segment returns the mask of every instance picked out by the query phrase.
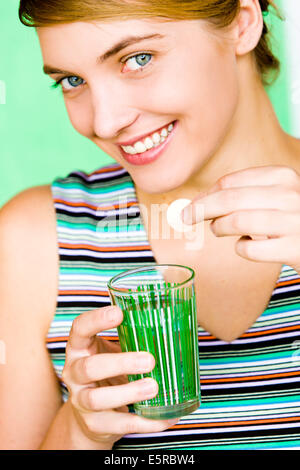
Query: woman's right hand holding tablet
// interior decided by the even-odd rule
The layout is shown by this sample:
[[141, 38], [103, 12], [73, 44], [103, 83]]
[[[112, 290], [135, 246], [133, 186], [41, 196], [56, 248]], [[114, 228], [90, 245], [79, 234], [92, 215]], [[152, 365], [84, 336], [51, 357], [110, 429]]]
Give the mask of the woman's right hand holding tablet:
[[121, 309], [115, 306], [107, 306], [81, 314], [73, 322], [66, 350], [66, 359], [62, 379], [69, 391], [69, 403], [76, 421], [77, 426], [83, 434], [84, 440], [88, 439], [99, 445], [98, 449], [111, 449], [116, 441], [126, 434], [160, 432], [175, 424], [178, 420], [165, 421], [161, 420], [151, 420], [128, 412], [128, 404], [152, 398], [158, 393], [158, 383], [153, 379], [147, 378], [128, 383], [127, 374], [139, 374], [151, 372], [155, 365], [154, 357], [148, 352], [130, 352], [122, 353], [119, 345], [101, 338], [97, 333], [113, 328], [121, 324], [123, 317]]

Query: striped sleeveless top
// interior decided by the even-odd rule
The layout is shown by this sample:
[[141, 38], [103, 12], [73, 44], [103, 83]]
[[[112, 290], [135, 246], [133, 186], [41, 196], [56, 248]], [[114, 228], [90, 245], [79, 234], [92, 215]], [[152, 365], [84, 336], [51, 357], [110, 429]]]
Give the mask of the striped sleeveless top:
[[[300, 449], [300, 275], [289, 266], [283, 265], [267, 307], [254, 324], [239, 338], [229, 343], [218, 339], [199, 327], [198, 332], [201, 387], [201, 404], [198, 410], [183, 418], [174, 426], [163, 432], [148, 434], [128, 434], [115, 443], [114, 449], [135, 450], [172, 449], [176, 450], [199, 449]], [[56, 310], [46, 338], [47, 347], [60, 384], [63, 401], [68, 400], [68, 391], [61, 378], [65, 360], [65, 349], [72, 321], [84, 311], [110, 305], [107, 283], [111, 277], [124, 270], [144, 265], [154, 265], [156, 261], [150, 247], [139, 209], [134, 184], [128, 172], [118, 164], [109, 164], [90, 174], [76, 171], [63, 178], [57, 178], [51, 185], [57, 221], [57, 233], [59, 256], [59, 281]], [[117, 329], [100, 333], [104, 338], [114, 341], [118, 340]]]

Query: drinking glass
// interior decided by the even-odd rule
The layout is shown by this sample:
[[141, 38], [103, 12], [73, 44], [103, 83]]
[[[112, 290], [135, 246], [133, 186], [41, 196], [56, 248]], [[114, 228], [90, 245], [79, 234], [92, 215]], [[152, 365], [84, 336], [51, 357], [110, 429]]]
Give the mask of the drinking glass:
[[117, 327], [122, 352], [137, 351], [147, 351], [155, 357], [155, 367], [151, 372], [142, 374], [128, 375], [129, 382], [151, 376], [158, 384], [158, 394], [153, 398], [133, 404], [136, 414], [153, 419], [169, 419], [186, 415], [197, 409], [200, 404], [200, 387], [196, 303], [194, 284], [195, 273], [190, 267], [166, 264], [155, 265], [127, 270], [111, 278], [107, 285], [112, 304], [120, 307], [123, 313], [123, 323]]

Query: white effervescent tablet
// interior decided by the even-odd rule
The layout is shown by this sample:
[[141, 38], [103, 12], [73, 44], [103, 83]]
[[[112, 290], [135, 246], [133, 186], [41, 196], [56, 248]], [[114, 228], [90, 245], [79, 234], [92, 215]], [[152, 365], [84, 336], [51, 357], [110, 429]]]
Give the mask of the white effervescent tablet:
[[181, 218], [181, 213], [185, 207], [189, 205], [192, 201], [189, 199], [177, 199], [172, 202], [169, 206], [167, 210], [167, 220], [168, 224], [176, 231], [181, 232], [193, 231], [193, 225], [189, 225], [185, 224], [184, 223]]

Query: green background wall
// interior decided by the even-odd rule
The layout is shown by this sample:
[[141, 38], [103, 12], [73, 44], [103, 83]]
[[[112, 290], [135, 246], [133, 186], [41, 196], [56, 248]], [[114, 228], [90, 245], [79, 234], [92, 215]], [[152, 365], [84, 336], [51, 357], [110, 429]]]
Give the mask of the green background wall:
[[[74, 130], [69, 122], [61, 94], [59, 89], [54, 90], [50, 88], [51, 80], [42, 74], [42, 60], [36, 33], [34, 29], [23, 26], [18, 19], [18, 0], [1, 0], [0, 11], [0, 207], [15, 194], [26, 188], [37, 185], [50, 183], [56, 176], [64, 176], [72, 170], [92, 171], [105, 163], [114, 162], [114, 160]], [[281, 123], [285, 130], [290, 131], [290, 117], [289, 102], [287, 98], [287, 66], [285, 58], [284, 25], [271, 14], [270, 20], [273, 24], [274, 38], [274, 50], [283, 62], [282, 74], [270, 91], [270, 95]]]

